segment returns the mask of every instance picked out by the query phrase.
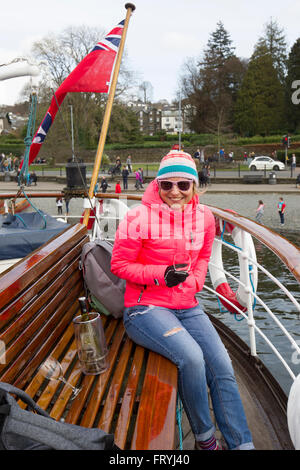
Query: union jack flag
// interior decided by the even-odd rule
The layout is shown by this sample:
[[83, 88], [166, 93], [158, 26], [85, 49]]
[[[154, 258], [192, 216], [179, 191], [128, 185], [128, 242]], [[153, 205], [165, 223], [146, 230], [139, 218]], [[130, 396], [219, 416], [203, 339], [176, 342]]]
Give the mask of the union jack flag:
[[65, 80], [57, 90], [51, 101], [50, 106], [42, 122], [33, 138], [29, 153], [29, 159], [28, 166], [37, 156], [49, 130], [54, 120], [59, 107], [62, 103], [65, 97], [68, 92], [83, 92], [108, 93], [110, 84], [111, 76], [116, 56], [120, 43], [124, 27], [124, 19], [113, 29], [107, 34], [103, 40], [99, 41], [89, 54], [82, 60]]

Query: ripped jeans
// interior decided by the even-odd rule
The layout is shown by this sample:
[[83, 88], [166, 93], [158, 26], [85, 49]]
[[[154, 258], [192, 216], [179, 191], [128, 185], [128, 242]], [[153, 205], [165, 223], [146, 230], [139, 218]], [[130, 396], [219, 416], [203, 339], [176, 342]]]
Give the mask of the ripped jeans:
[[125, 308], [124, 315], [124, 325], [129, 337], [135, 342], [166, 357], [178, 366], [178, 382], [179, 394], [196, 440], [207, 440], [214, 434], [215, 429], [210, 416], [207, 387], [209, 387], [216, 421], [229, 449], [246, 450], [254, 448], [249, 430], [230, 359], [226, 350], [220, 338], [208, 317], [199, 305], [193, 308], [176, 310], [162, 307], [141, 305]]

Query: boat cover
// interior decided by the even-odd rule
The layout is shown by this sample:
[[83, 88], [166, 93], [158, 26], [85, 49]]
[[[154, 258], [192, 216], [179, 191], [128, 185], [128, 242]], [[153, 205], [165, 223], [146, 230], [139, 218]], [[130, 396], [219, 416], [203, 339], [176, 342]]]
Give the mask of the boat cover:
[[39, 212], [25, 213], [13, 215], [9, 214], [4, 215], [0, 215], [0, 260], [8, 259], [19, 258], [24, 257], [39, 247], [53, 237], [61, 232], [69, 226], [69, 224], [62, 222], [41, 211]]

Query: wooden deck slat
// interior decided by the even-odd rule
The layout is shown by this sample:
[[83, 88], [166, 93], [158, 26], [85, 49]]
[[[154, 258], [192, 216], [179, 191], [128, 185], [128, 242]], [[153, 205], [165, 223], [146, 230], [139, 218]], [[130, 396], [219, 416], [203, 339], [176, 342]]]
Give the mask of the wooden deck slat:
[[51, 330], [48, 337], [36, 352], [35, 356], [30, 360], [25, 368], [16, 380], [15, 385], [22, 388], [27, 384], [29, 379], [36, 373], [36, 369], [40, 366], [41, 362], [43, 362], [44, 358], [48, 356], [57, 342], [58, 338], [63, 335], [66, 329], [72, 320], [73, 316], [76, 314], [78, 306], [74, 304], [65, 314], [58, 324]]
[[64, 273], [57, 277], [55, 281], [51, 284], [48, 287], [43, 293], [43, 303], [41, 303], [39, 296], [25, 309], [19, 315], [14, 322], [10, 324], [2, 334], [0, 334], [0, 339], [8, 345], [14, 337], [15, 339], [17, 332], [23, 332], [31, 321], [35, 314], [44, 306], [47, 308], [43, 311], [49, 310], [59, 304], [64, 297], [62, 289], [62, 285], [68, 292], [74, 284], [80, 281], [80, 272], [74, 272], [74, 266], [70, 266]]
[[114, 364], [117, 357], [120, 345], [125, 335], [124, 328], [119, 327], [121, 326], [118, 322], [118, 328], [112, 345], [110, 346], [108, 355], [109, 367], [106, 371], [97, 376], [94, 388], [92, 393], [87, 407], [83, 418], [80, 424], [86, 427], [93, 427], [95, 419], [102, 401], [103, 396], [105, 392], [106, 386], [111, 375]]
[[[55, 302], [59, 306], [47, 322], [47, 315], [49, 306], [46, 306], [39, 316], [39, 317], [35, 319], [14, 342], [6, 351], [7, 362], [14, 361], [4, 373], [3, 376], [3, 380], [11, 381], [17, 370], [21, 370], [29, 359], [33, 356], [36, 350], [47, 338], [49, 331], [52, 331], [55, 327], [64, 311], [68, 311], [69, 301], [68, 297], [63, 298], [63, 292], [56, 297]], [[81, 285], [77, 284], [73, 290], [77, 298], [81, 291]], [[41, 328], [37, 333], [37, 327]], [[6, 367], [2, 364], [2, 368]], [[0, 372], [1, 370], [1, 363], [0, 365]]]
[[[70, 409], [66, 418], [66, 422], [77, 424], [80, 415], [84, 405], [86, 404], [94, 381], [96, 377], [91, 375], [86, 375], [83, 380], [82, 385], [82, 389], [80, 393], [77, 398], [75, 398]], [[105, 330], [105, 334], [107, 342], [109, 342], [118, 324], [116, 320], [112, 320], [114, 321], [110, 321], [108, 328]], [[112, 354], [109, 351], [109, 359]]]
[[[70, 324], [65, 333], [63, 337], [62, 337], [57, 345], [51, 353], [51, 357], [58, 359], [61, 354], [65, 348], [65, 343], [69, 343], [73, 335], [73, 326], [74, 325]], [[33, 378], [29, 385], [26, 387], [25, 392], [29, 394], [30, 396], [34, 397], [38, 391], [45, 380], [44, 376], [39, 369], [36, 374]], [[38, 403], [41, 408], [46, 409], [49, 404], [43, 401], [42, 397], [39, 398]], [[23, 408], [27, 407], [22, 401], [17, 403]]]
[[[72, 389], [69, 385], [65, 384], [62, 389], [59, 395], [56, 399], [55, 403], [50, 413], [50, 416], [57, 420], [61, 418], [70, 400], [73, 393]], [[72, 371], [70, 376], [68, 378], [68, 383], [75, 387], [81, 374], [82, 373], [81, 368], [79, 361], [77, 361]]]
[[[152, 450], [166, 449], [166, 443], [169, 442], [169, 449], [174, 448], [174, 442], [170, 443], [170, 436], [175, 436], [175, 418], [174, 409], [176, 409], [177, 387], [177, 371], [173, 364], [167, 359], [150, 351], [146, 372], [136, 423], [131, 449], [136, 450], [141, 450], [146, 448]], [[154, 403], [159, 403], [160, 414], [154, 412]]]
[[[55, 380], [50, 378], [47, 386], [43, 391], [38, 400], [37, 403], [40, 407], [46, 410], [48, 407], [53, 397], [62, 383], [59, 379]], [[62, 376], [65, 377], [69, 368], [77, 353], [75, 341], [73, 341], [68, 350], [67, 353], [63, 359], [59, 361], [62, 371]], [[73, 385], [73, 377], [69, 377], [67, 381]], [[55, 357], [53, 353], [51, 353], [51, 357]], [[72, 390], [70, 386], [70, 390]]]
[[[61, 259], [55, 263], [50, 272], [46, 270], [38, 276], [36, 281], [20, 293], [16, 290], [14, 293], [14, 297], [8, 306], [2, 309], [0, 313], [1, 325], [1, 329], [16, 316], [20, 314], [24, 308], [26, 306], [32, 302], [32, 299], [43, 292], [43, 300], [46, 301], [47, 285], [51, 285], [52, 281], [56, 281], [56, 286], [60, 279], [63, 279], [64, 275], [66, 278], [71, 271], [78, 267], [79, 258], [83, 243], [73, 248]], [[53, 292], [55, 288], [55, 283], [49, 293]], [[5, 295], [4, 291], [1, 295]], [[24, 320], [26, 320], [25, 316]]]
[[67, 229], [48, 243], [36, 250], [14, 266], [14, 268], [8, 272], [1, 275], [0, 292], [0, 310], [12, 301], [15, 297], [16, 293], [20, 293], [33, 283], [57, 261], [61, 260], [66, 255], [65, 244], [68, 243], [71, 247], [74, 243], [78, 243], [86, 237], [86, 228], [78, 224]]
[[135, 401], [139, 379], [142, 367], [145, 351], [143, 347], [137, 346], [135, 351], [127, 384], [123, 395], [121, 408], [119, 414], [115, 432], [115, 440], [116, 444], [119, 448], [124, 449], [126, 444], [126, 440], [129, 427], [130, 419]]
[[98, 425], [98, 427], [106, 432], [110, 431], [113, 418], [119, 395], [122, 385], [127, 365], [133, 345], [132, 341], [127, 337], [127, 338], [121, 353], [121, 357], [115, 370], [112, 381], [109, 388], [108, 392]]

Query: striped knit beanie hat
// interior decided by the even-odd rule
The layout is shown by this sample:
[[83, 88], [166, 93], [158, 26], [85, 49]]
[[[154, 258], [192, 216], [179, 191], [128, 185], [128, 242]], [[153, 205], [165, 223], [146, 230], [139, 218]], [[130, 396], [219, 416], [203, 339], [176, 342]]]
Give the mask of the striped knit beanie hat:
[[194, 161], [190, 154], [182, 151], [170, 151], [161, 161], [159, 169], [157, 174], [156, 179], [167, 179], [171, 177], [181, 177], [194, 180], [198, 186], [198, 175], [195, 162]]

